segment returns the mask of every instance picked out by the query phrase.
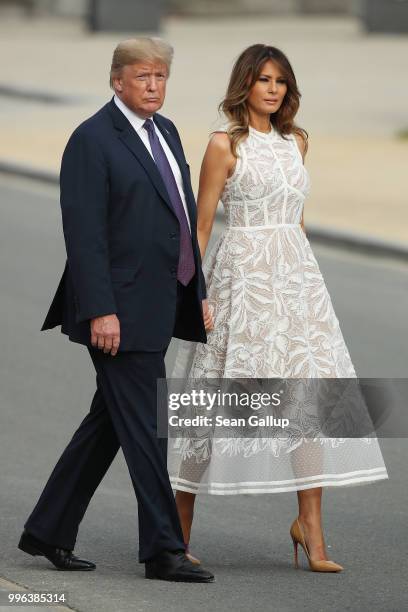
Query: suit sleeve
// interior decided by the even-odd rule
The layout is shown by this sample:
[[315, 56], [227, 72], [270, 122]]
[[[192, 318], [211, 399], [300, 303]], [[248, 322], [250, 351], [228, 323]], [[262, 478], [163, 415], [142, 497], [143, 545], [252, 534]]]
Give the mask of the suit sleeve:
[[60, 178], [62, 219], [69, 269], [74, 288], [77, 323], [99, 316], [117, 313], [117, 308], [113, 292], [110, 273], [107, 224], [109, 195], [108, 186], [108, 171], [106, 162], [101, 149], [92, 134], [76, 131], [71, 137], [64, 152], [62, 161]]

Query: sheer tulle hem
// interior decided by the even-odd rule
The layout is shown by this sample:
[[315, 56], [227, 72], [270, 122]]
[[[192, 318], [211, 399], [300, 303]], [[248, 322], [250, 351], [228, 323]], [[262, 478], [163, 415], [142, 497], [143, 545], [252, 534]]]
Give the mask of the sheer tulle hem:
[[186, 480], [174, 477], [170, 477], [171, 484], [174, 489], [197, 494], [224, 495], [249, 494], [275, 493], [288, 492], [313, 488], [324, 487], [350, 486], [370, 483], [388, 479], [388, 474], [386, 468], [374, 468], [372, 469], [355, 471], [342, 474], [324, 474], [318, 475], [308, 478], [286, 481], [254, 482], [219, 483], [215, 482], [207, 483], [196, 483]]

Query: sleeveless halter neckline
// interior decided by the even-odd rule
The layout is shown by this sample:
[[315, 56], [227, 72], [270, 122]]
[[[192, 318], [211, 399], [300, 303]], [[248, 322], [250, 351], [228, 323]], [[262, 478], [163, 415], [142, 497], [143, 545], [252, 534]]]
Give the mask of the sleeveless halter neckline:
[[276, 130], [271, 126], [271, 130], [268, 132], [264, 132], [257, 130], [253, 127], [250, 125], [248, 126], [250, 134], [251, 132], [254, 133], [263, 137], [269, 138], [271, 136], [276, 134]]

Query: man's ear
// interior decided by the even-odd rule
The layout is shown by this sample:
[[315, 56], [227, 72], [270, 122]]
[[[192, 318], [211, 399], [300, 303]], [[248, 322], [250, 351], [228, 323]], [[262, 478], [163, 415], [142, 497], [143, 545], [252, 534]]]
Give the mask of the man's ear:
[[121, 77], [114, 77], [113, 80], [114, 90], [120, 92], [118, 93], [122, 92], [123, 88], [123, 84], [122, 79]]

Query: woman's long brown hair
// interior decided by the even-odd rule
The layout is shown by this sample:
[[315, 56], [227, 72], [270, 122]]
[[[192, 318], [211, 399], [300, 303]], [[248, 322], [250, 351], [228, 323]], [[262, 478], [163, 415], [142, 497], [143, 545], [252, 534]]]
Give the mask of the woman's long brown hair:
[[228, 131], [231, 141], [231, 147], [233, 154], [237, 157], [237, 148], [239, 143], [249, 135], [249, 114], [246, 102], [252, 87], [258, 79], [264, 64], [270, 60], [278, 64], [287, 85], [287, 92], [278, 111], [270, 114], [270, 120], [273, 127], [283, 138], [286, 134], [297, 133], [305, 140], [305, 153], [308, 146], [308, 132], [295, 124], [294, 119], [299, 107], [301, 94], [298, 88], [295, 76], [290, 63], [285, 54], [276, 47], [260, 44], [255, 44], [244, 50], [234, 64], [225, 98], [219, 105], [219, 110], [223, 112], [230, 122]]

